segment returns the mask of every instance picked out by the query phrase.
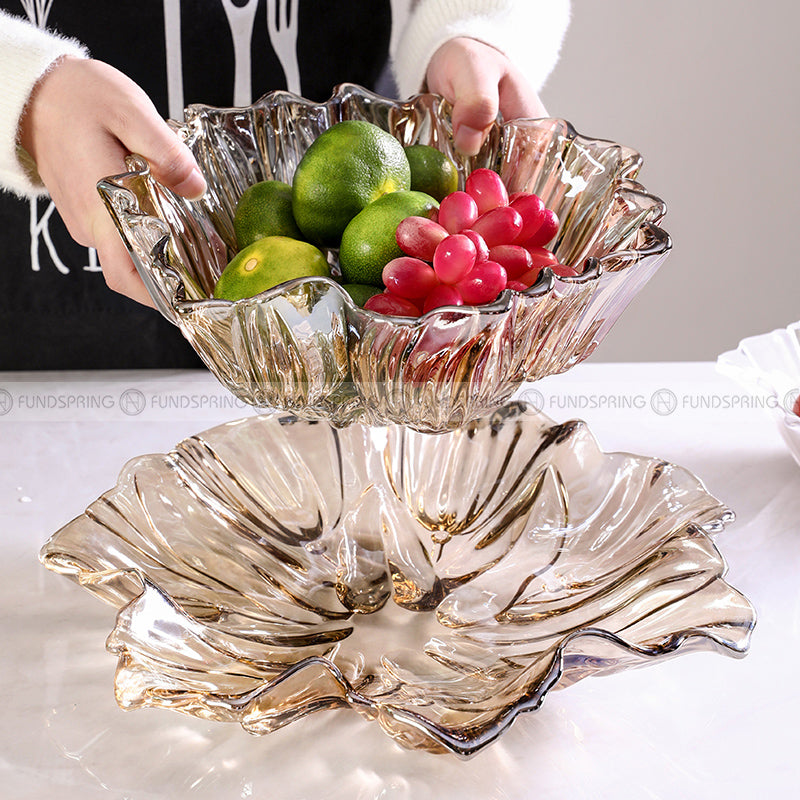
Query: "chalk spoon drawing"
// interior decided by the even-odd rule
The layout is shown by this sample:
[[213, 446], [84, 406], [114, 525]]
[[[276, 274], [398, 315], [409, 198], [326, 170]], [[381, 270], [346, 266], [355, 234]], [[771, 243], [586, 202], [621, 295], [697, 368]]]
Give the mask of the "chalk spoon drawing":
[[258, 0], [247, 0], [243, 3], [239, 0], [238, 4], [232, 0], [221, 0], [226, 15], [233, 39], [234, 55], [234, 81], [233, 102], [234, 106], [242, 106], [249, 105], [252, 101], [251, 58], [251, 45]]

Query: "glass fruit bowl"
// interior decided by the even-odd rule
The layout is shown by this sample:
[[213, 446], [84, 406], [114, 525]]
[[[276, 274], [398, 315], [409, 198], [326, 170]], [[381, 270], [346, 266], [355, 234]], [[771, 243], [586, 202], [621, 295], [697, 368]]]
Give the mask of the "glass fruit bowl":
[[601, 451], [585, 424], [574, 420], [557, 425], [529, 405], [510, 402], [480, 421], [444, 434], [417, 433], [404, 426], [335, 426], [271, 412], [224, 424], [182, 441], [168, 454], [142, 456], [126, 464], [116, 485], [52, 537], [40, 553], [45, 566], [74, 580], [119, 611], [106, 647], [117, 656], [116, 697], [122, 708], [163, 707], [218, 721], [237, 722], [252, 733], [266, 734], [318, 710], [347, 706], [375, 722], [405, 747], [470, 755], [497, 739], [520, 713], [537, 709], [550, 689], [692, 651], [707, 650], [743, 656], [756, 618], [750, 602], [724, 580], [726, 565], [711, 539], [734, 516], [688, 471], [658, 459]]
[[723, 353], [717, 358], [717, 370], [766, 398], [768, 407], [777, 423], [779, 432], [796, 462], [800, 465], [800, 383], [800, 320], [784, 328], [743, 339], [737, 349]]
[[[143, 158], [130, 155], [127, 173], [102, 180], [98, 188], [159, 311], [177, 325], [216, 377], [241, 400], [258, 407], [288, 410], [300, 417], [326, 419], [339, 426], [355, 420], [376, 424], [399, 423], [432, 432], [456, 428], [497, 408], [525, 382], [566, 370], [592, 353], [626, 306], [663, 261], [671, 246], [668, 235], [656, 224], [665, 212], [664, 203], [636, 182], [642, 157], [628, 147], [579, 135], [567, 121], [556, 119], [497, 121], [479, 155], [466, 160], [453, 150], [449, 103], [429, 93], [400, 104], [353, 85], [341, 85], [327, 102], [317, 104], [285, 92], [273, 92], [246, 108], [222, 109], [193, 104], [177, 129], [196, 156], [210, 188], [197, 203], [180, 198], [153, 179]], [[393, 133], [403, 145], [430, 144], [445, 152], [459, 168], [461, 186], [471, 170], [484, 166], [498, 170], [509, 191], [535, 191], [558, 215], [562, 225], [552, 247], [561, 262], [582, 269], [579, 277], [557, 277], [548, 268], [526, 292], [506, 290], [492, 305], [438, 309], [416, 319], [380, 315], [357, 307], [334, 279], [314, 278], [291, 281], [249, 299], [232, 302], [209, 298], [217, 278], [236, 250], [232, 219], [238, 198], [250, 184], [270, 178], [290, 183], [298, 162], [312, 141], [332, 124], [345, 119], [364, 119]]]

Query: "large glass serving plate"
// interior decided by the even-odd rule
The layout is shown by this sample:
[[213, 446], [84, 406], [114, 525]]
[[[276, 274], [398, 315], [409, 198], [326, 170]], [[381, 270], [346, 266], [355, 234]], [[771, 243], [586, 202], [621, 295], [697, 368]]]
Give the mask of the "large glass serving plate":
[[[177, 129], [196, 156], [210, 189], [197, 203], [180, 198], [154, 180], [143, 158], [130, 156], [127, 173], [101, 181], [98, 187], [157, 308], [180, 329], [218, 379], [243, 401], [259, 407], [284, 409], [300, 417], [326, 419], [339, 426], [357, 420], [378, 424], [403, 423], [424, 431], [446, 431], [487, 414], [511, 397], [520, 384], [568, 369], [592, 353], [633, 297], [653, 274], [670, 250], [670, 238], [657, 224], [665, 212], [664, 203], [636, 182], [642, 157], [628, 146], [579, 135], [567, 121], [556, 119], [497, 121], [479, 155], [466, 159], [453, 150], [450, 106], [437, 95], [421, 95], [400, 104], [353, 85], [341, 85], [327, 102], [315, 103], [285, 92], [270, 93], [248, 108], [221, 109], [200, 105], [190, 106]], [[249, 299], [232, 302], [210, 298], [215, 281], [236, 249], [232, 220], [237, 200], [248, 186], [265, 178], [290, 182], [301, 156], [320, 133], [344, 118], [367, 120], [391, 132], [405, 145], [430, 144], [444, 151], [459, 168], [461, 185], [471, 170], [484, 166], [498, 170], [510, 191], [535, 191], [563, 222], [552, 246], [560, 261], [582, 270], [578, 277], [557, 278], [548, 268], [526, 292], [506, 291], [490, 306], [437, 309], [418, 319], [384, 316], [358, 308], [334, 280], [321, 278], [292, 281]], [[338, 254], [330, 250], [329, 261], [335, 268]]]
[[692, 651], [711, 650], [739, 657], [746, 652], [756, 615], [749, 601], [723, 579], [727, 568], [712, 539], [733, 516], [690, 472], [659, 459], [601, 451], [585, 425], [577, 420], [556, 424], [529, 406], [510, 402], [482, 420], [443, 435], [417, 432], [403, 426], [336, 426], [274, 412], [224, 424], [180, 442], [170, 453], [138, 457], [124, 467], [117, 484], [51, 538], [40, 553], [45, 566], [73, 579], [119, 611], [106, 647], [117, 656], [116, 697], [123, 709], [156, 706], [241, 725], [252, 733], [266, 734], [316, 711], [346, 706], [374, 721], [405, 747], [469, 756], [497, 739], [521, 712], [537, 709], [550, 689]]

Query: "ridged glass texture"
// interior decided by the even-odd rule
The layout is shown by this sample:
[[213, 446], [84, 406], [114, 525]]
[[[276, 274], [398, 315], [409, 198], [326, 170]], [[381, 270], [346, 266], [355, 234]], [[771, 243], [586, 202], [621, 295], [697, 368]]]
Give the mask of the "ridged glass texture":
[[[103, 180], [98, 187], [157, 306], [181, 330], [219, 380], [242, 400], [259, 407], [284, 409], [304, 418], [325, 418], [340, 426], [356, 419], [377, 424], [404, 423], [424, 431], [447, 431], [501, 406], [522, 383], [566, 370], [590, 354], [668, 253], [670, 238], [656, 224], [665, 212], [664, 204], [635, 181], [642, 158], [628, 147], [578, 135], [568, 122], [556, 119], [524, 120], [495, 125], [480, 155], [466, 161], [453, 150], [449, 104], [435, 95], [422, 95], [400, 104], [351, 85], [342, 85], [326, 103], [316, 104], [285, 92], [270, 93], [250, 107], [235, 110], [192, 105], [178, 129], [197, 158], [210, 188], [203, 200], [189, 203], [154, 181], [143, 158], [130, 157], [128, 173]], [[497, 168], [511, 191], [535, 191], [557, 212], [563, 224], [554, 247], [562, 263], [587, 266], [582, 277], [560, 279], [548, 271], [525, 293], [506, 291], [493, 305], [434, 311], [417, 320], [380, 316], [357, 307], [332, 279], [298, 280], [237, 303], [207, 299], [235, 247], [232, 219], [237, 200], [248, 185], [267, 178], [291, 182], [296, 165], [312, 141], [333, 123], [345, 119], [364, 119], [391, 131], [403, 144], [428, 143], [446, 152], [459, 166], [461, 183], [472, 168]], [[335, 250], [328, 257], [336, 265]]]
[[768, 406], [776, 420], [779, 431], [796, 462], [800, 465], [800, 417], [792, 410], [800, 395], [800, 320], [784, 328], [743, 339], [737, 349], [721, 354], [717, 360], [717, 367], [720, 372], [729, 376], [748, 388], [767, 397]]
[[692, 474], [665, 461], [622, 453], [603, 454], [583, 422], [556, 424], [526, 405], [511, 403], [485, 419], [446, 434], [419, 433], [404, 427], [335, 426], [271, 413], [225, 424], [180, 442], [170, 454], [138, 457], [123, 469], [117, 485], [51, 538], [40, 554], [46, 567], [69, 576], [120, 611], [106, 647], [118, 656], [115, 693], [122, 708], [165, 707], [219, 721], [237, 721], [249, 731], [262, 735], [315, 711], [347, 705], [377, 723], [405, 747], [470, 755], [494, 741], [521, 712], [537, 709], [550, 689], [690, 651], [713, 650], [739, 657], [746, 652], [755, 617], [750, 602], [722, 579], [727, 567], [711, 539], [733, 516]]

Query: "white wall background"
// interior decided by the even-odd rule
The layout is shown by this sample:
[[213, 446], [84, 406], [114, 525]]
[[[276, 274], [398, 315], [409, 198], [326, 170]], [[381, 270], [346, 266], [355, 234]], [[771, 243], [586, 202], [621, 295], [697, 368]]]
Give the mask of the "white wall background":
[[573, 0], [573, 14], [560, 61], [541, 94], [550, 114], [569, 119], [582, 134], [617, 140], [638, 149], [645, 159], [639, 180], [669, 205], [663, 226], [673, 238], [674, 248], [654, 278], [634, 300], [592, 358], [596, 361], [714, 360], [720, 352], [735, 347], [741, 338], [781, 327], [800, 318], [800, 4], [789, 0], [672, 0]]

